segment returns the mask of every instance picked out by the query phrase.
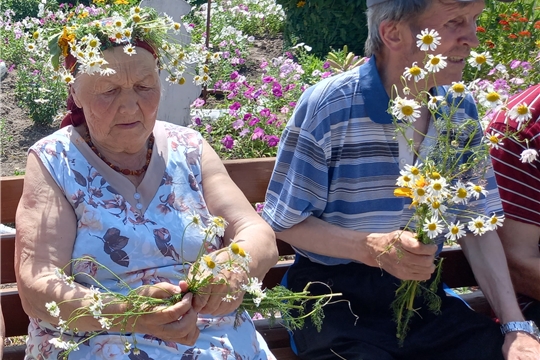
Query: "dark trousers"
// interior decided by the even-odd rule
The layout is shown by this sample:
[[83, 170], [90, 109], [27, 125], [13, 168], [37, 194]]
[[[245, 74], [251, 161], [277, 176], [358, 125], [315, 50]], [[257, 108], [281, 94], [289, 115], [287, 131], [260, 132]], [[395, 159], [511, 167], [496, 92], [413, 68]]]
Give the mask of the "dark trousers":
[[524, 317], [528, 320], [531, 320], [535, 322], [537, 326], [540, 326], [540, 301], [531, 298], [524, 295], [520, 295], [518, 294], [517, 298], [520, 306], [523, 312]]
[[[347, 299], [351, 303], [339, 302], [325, 307], [321, 333], [313, 325], [308, 319], [303, 328], [293, 332], [293, 342], [300, 357], [307, 360], [329, 359], [366, 360], [503, 360], [502, 347], [504, 339], [497, 324], [488, 317], [470, 310], [460, 299], [446, 296], [440, 285], [438, 292], [442, 299], [441, 313], [436, 315], [429, 311], [421, 298], [416, 299], [415, 308], [419, 309], [410, 324], [410, 329], [402, 347], [396, 337], [396, 324], [393, 319], [393, 312], [390, 307], [400, 280], [380, 269], [356, 263], [333, 266], [327, 266], [311, 262], [307, 258], [297, 255], [297, 259], [288, 272], [284, 281], [288, 287], [294, 291], [301, 291], [308, 282], [318, 281], [329, 285], [334, 293], [343, 293], [342, 299]], [[328, 287], [321, 285], [315, 285], [310, 288], [311, 292], [317, 294], [329, 293]], [[351, 312], [358, 316], [358, 320]]]

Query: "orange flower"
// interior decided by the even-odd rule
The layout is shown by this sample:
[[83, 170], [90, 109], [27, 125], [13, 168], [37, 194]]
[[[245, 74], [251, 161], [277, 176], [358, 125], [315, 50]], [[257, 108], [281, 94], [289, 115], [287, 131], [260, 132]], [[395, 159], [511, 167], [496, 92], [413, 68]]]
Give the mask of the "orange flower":
[[519, 18], [520, 23], [521, 22], [524, 22], [525, 23], [529, 21], [527, 17], [523, 17]]
[[517, 35], [516, 35], [512, 33], [513, 34], [509, 34], [508, 37], [508, 38], [512, 39], [516, 39], [517, 37]]
[[413, 196], [412, 189], [404, 187], [401, 187], [394, 190], [394, 196], [399, 197], [408, 197], [412, 198]]
[[129, 5], [129, 1], [125, 0], [116, 0], [114, 3], [117, 5]]
[[536, 21], [534, 25], [535, 30], [536, 29], [540, 29], [540, 20], [538, 21]]
[[490, 40], [486, 40], [485, 43], [489, 48], [495, 48], [495, 44], [494, 42]]
[[486, 29], [485, 28], [481, 26], [477, 26], [477, 30], [475, 31], [479, 32], [484, 33], [486, 32]]
[[499, 24], [506, 26], [509, 25], [509, 22], [505, 20], [501, 20], [500, 19]]
[[305, 6], [306, 3], [307, 2], [302, 0], [297, 2], [297, 7], [300, 8]]
[[63, 32], [58, 41], [58, 44], [62, 51], [63, 57], [67, 57], [69, 53], [70, 45], [75, 39], [75, 34], [68, 32], [67, 28], [65, 27], [64, 26]]
[[519, 35], [523, 37], [531, 37], [531, 33], [528, 31], [522, 31], [518, 33], [520, 34]]

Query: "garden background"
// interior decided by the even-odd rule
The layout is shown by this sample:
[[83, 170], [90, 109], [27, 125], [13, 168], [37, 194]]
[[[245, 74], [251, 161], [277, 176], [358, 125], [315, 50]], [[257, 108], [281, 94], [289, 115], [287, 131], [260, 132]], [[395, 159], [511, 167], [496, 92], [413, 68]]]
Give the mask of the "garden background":
[[[322, 79], [363, 63], [362, 50], [366, 34], [364, 1], [342, 0], [227, 0], [191, 0], [192, 12], [181, 21], [191, 31], [192, 43], [203, 44], [221, 55], [219, 63], [210, 65], [211, 84], [192, 105], [192, 126], [200, 130], [223, 158], [245, 158], [275, 156], [280, 134], [304, 89]], [[75, 10], [76, 16], [87, 16], [105, 3], [136, 4], [134, 0], [85, 0], [76, 4], [55, 0], [3, 0], [0, 5], [0, 60], [5, 63], [7, 72], [2, 78], [0, 101], [0, 142], [1, 176], [23, 174], [27, 149], [40, 138], [56, 130], [64, 108], [67, 87], [48, 65], [47, 39], [51, 34], [61, 28], [69, 10]], [[467, 67], [464, 76], [465, 82], [485, 91], [494, 91], [502, 97], [508, 96], [540, 81], [540, 4], [538, 0], [518, 0], [510, 4], [486, 0], [486, 10], [478, 21], [478, 34], [481, 44], [476, 51], [486, 55], [486, 63], [481, 68]], [[489, 120], [490, 110], [480, 106], [481, 115]], [[208, 3], [211, 7], [209, 33], [207, 38]]]

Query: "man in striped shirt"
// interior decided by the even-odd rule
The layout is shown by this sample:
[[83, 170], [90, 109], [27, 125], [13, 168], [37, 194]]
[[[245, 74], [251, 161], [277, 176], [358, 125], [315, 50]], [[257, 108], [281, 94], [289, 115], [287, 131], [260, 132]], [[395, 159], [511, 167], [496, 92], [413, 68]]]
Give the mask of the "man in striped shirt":
[[[503, 226], [498, 230], [507, 258], [512, 280], [525, 316], [540, 325], [540, 253], [539, 249], [540, 229], [540, 160], [537, 156], [540, 149], [540, 85], [536, 85], [512, 97], [508, 102], [507, 109], [498, 112], [486, 130], [488, 134], [498, 134], [503, 141], [490, 150], [493, 166], [506, 219]], [[506, 133], [516, 134], [516, 137], [503, 138]]]
[[[443, 40], [436, 52], [447, 57], [448, 66], [436, 74], [436, 84], [448, 84], [460, 80], [465, 60], [471, 48], [478, 45], [475, 22], [485, 6], [482, 1], [444, 0], [367, 0], [369, 33], [365, 52], [373, 55], [367, 63], [359, 68], [325, 80], [306, 90], [299, 102], [282, 136], [275, 169], [267, 193], [263, 216], [283, 240], [291, 244], [297, 250], [297, 257], [284, 279], [285, 286], [300, 292], [309, 281], [327, 284], [335, 292], [343, 293], [343, 301], [327, 306], [321, 332], [317, 332], [314, 325], [308, 321], [303, 329], [294, 331], [291, 344], [301, 359], [332, 359], [336, 358], [372, 360], [413, 359], [540, 359], [540, 345], [533, 337], [521, 332], [511, 332], [503, 337], [498, 326], [488, 318], [469, 310], [460, 299], [445, 296], [441, 286], [437, 292], [442, 298], [441, 314], [433, 315], [419, 299], [418, 310], [402, 347], [398, 343], [391, 305], [400, 280], [426, 280], [431, 279], [438, 246], [420, 244], [412, 232], [402, 231], [412, 214], [406, 201], [393, 195], [398, 174], [405, 164], [413, 164], [417, 153], [424, 153], [434, 146], [437, 133], [427, 109], [422, 109], [420, 117], [414, 123], [416, 130], [412, 134], [414, 152], [405, 140], [396, 135], [396, 128], [387, 110], [393, 85], [399, 85], [403, 70], [415, 62], [422, 63], [424, 54], [416, 48], [416, 35], [425, 28], [437, 30]], [[466, 235], [461, 243], [478, 281], [502, 322], [520, 322], [524, 320], [515, 298], [502, 247], [495, 231], [480, 236]], [[487, 214], [500, 213], [501, 207], [491, 167], [487, 167], [487, 197], [481, 197], [474, 206]], [[468, 97], [452, 119], [459, 123], [464, 117], [477, 119], [477, 110]], [[309, 288], [314, 293], [328, 293], [327, 286]], [[482, 140], [479, 135], [470, 140], [475, 144]], [[431, 77], [429, 86], [436, 86]]]

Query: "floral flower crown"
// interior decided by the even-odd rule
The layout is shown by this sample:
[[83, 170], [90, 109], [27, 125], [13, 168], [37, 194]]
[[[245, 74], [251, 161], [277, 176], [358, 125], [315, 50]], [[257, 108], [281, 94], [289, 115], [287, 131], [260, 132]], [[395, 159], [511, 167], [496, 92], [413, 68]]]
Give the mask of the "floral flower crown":
[[61, 32], [54, 34], [49, 41], [49, 48], [51, 55], [51, 64], [67, 84], [73, 83], [75, 72], [91, 74], [109, 75], [115, 73], [113, 69], [107, 67], [107, 62], [103, 56], [103, 51], [115, 46], [122, 46], [125, 53], [131, 56], [137, 54], [136, 46], [141, 46], [151, 52], [158, 60], [160, 70], [167, 71], [169, 75], [166, 80], [174, 84], [183, 85], [186, 80], [184, 76], [188, 69], [195, 69], [194, 82], [198, 85], [206, 84], [210, 79], [208, 72], [207, 60], [219, 61], [219, 54], [209, 54], [202, 45], [187, 45], [188, 39], [183, 43], [170, 35], [179, 34], [183, 25], [166, 14], [160, 16], [156, 10], [149, 7], [132, 6], [116, 2], [116, 4], [87, 8], [82, 12], [77, 8], [68, 15], [66, 24]]

